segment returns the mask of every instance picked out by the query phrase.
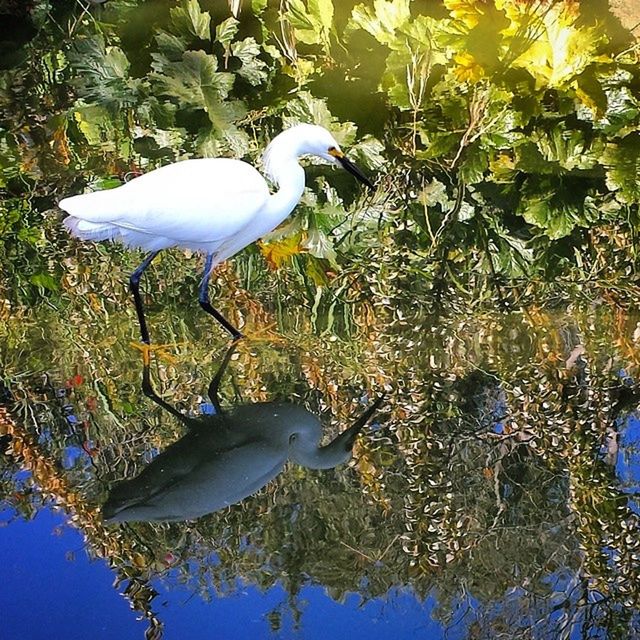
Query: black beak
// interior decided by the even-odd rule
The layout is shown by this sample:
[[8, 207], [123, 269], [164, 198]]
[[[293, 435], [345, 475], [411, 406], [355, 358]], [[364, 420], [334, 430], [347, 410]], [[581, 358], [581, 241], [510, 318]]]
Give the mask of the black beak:
[[347, 158], [347, 157], [343, 155], [341, 156], [335, 156], [345, 170], [349, 172], [361, 182], [365, 184], [369, 188], [373, 190], [375, 188], [373, 184], [365, 175], [360, 168]]

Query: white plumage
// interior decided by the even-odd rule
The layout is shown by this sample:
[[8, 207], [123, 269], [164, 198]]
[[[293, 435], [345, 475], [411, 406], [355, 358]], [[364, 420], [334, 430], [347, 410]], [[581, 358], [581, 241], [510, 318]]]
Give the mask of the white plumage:
[[127, 245], [151, 251], [177, 246], [208, 252], [216, 252], [222, 244], [243, 231], [264, 206], [270, 194], [266, 182], [256, 170], [245, 162], [231, 159], [198, 159], [188, 160], [163, 167], [136, 178], [116, 189], [95, 192], [66, 198], [60, 202], [60, 207], [70, 214], [64, 223], [72, 233], [83, 240], [118, 240]]

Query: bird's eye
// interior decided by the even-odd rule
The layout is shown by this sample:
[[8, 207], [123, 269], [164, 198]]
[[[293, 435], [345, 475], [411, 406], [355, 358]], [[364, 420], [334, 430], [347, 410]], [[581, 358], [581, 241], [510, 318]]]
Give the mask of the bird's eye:
[[289, 441], [290, 444], [296, 441], [297, 439], [297, 434], [295, 433], [290, 436]]

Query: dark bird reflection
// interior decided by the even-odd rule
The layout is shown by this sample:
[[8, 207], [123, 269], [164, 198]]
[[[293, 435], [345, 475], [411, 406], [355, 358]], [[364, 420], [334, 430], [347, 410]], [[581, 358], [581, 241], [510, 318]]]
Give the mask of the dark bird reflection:
[[193, 418], [186, 416], [158, 396], [152, 388], [148, 363], [143, 368], [143, 393], [178, 419], [189, 429], [188, 433], [161, 453], [135, 478], [121, 482], [114, 487], [102, 509], [106, 522], [159, 521], [181, 521], [195, 519], [238, 502], [259, 490], [280, 473], [288, 460], [312, 469], [332, 468], [350, 459], [353, 445], [358, 434], [379, 406], [383, 398], [379, 397], [353, 424], [325, 446], [319, 446], [323, 430], [317, 416], [300, 406], [283, 402], [269, 402], [241, 405], [228, 410], [222, 410], [218, 397], [220, 381], [235, 349], [234, 343], [227, 352], [208, 389], [208, 395], [217, 413]]

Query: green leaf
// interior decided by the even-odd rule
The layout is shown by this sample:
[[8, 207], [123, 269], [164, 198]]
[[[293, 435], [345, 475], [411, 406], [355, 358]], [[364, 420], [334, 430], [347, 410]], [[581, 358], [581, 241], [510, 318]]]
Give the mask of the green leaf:
[[525, 68], [535, 79], [538, 87], [565, 87], [587, 68], [597, 56], [601, 44], [607, 40], [602, 29], [598, 27], [586, 27], [580, 23], [579, 14], [572, 3], [559, 2], [553, 5], [542, 15], [542, 28], [527, 50], [514, 61], [513, 65]]
[[385, 147], [378, 139], [368, 135], [349, 148], [348, 153], [349, 157], [355, 159], [364, 165], [373, 169], [381, 169], [386, 163], [386, 159], [384, 155]]
[[534, 132], [531, 137], [535, 142], [544, 159], [549, 162], [557, 162], [564, 170], [571, 171], [577, 169], [583, 170], [593, 168], [597, 162], [597, 155], [586, 140], [585, 135], [582, 131], [574, 129], [569, 130], [563, 125], [558, 125], [549, 130], [539, 130]]
[[521, 198], [518, 208], [518, 212], [529, 223], [544, 230], [545, 234], [552, 239], [556, 239], [569, 235], [576, 226], [586, 226], [595, 221], [592, 215], [599, 215], [593, 209], [585, 209], [585, 195], [584, 184], [575, 179], [546, 177], [542, 178], [528, 177], [521, 188]]
[[550, 161], [544, 157], [537, 145], [533, 142], [527, 141], [520, 145], [516, 149], [516, 168], [524, 173], [537, 174], [556, 174], [560, 172], [558, 164]]
[[285, 115], [283, 121], [287, 127], [302, 122], [308, 122], [320, 125], [330, 130], [340, 145], [350, 146], [356, 138], [357, 128], [352, 122], [339, 123], [331, 114], [324, 100], [314, 97], [310, 92], [300, 91], [295, 98], [287, 103]]
[[242, 64], [237, 73], [248, 81], [251, 85], [255, 86], [260, 84], [266, 80], [267, 76], [266, 67], [266, 63], [259, 58], [260, 50], [259, 46], [253, 37], [249, 37], [241, 41], [231, 44], [231, 51], [232, 55], [240, 59]]
[[575, 226], [575, 210], [557, 206], [546, 197], [542, 195], [537, 195], [531, 199], [523, 202], [523, 206], [520, 211], [524, 218], [527, 222], [543, 229], [548, 236], [552, 239], [560, 238], [570, 234]]
[[223, 100], [227, 98], [234, 81], [234, 75], [226, 72], [217, 72], [217, 60], [215, 56], [207, 54], [201, 50], [184, 52], [180, 61], [172, 62], [161, 54], [152, 54], [153, 79], [158, 82], [161, 93], [177, 100], [180, 107], [194, 109], [204, 109], [211, 116], [211, 111]]
[[187, 43], [183, 37], [160, 30], [155, 34], [155, 39], [159, 49], [170, 61], [179, 61], [187, 47]]
[[333, 17], [334, 9], [332, 0], [307, 0], [306, 6], [304, 0], [288, 0], [288, 6], [287, 19], [293, 28], [296, 39], [306, 44], [321, 44], [327, 51], [329, 47], [329, 35], [333, 29]]
[[328, 31], [332, 29], [333, 25], [333, 19], [334, 13], [333, 0], [310, 0], [308, 1], [310, 12], [318, 17], [320, 24]]
[[50, 274], [46, 273], [33, 274], [29, 279], [29, 282], [32, 284], [49, 291], [55, 292], [59, 291], [59, 285], [56, 279], [53, 278]]
[[528, 141], [516, 147], [517, 169], [528, 173], [549, 174], [560, 174], [593, 169], [598, 163], [598, 159], [602, 151], [602, 143], [599, 137], [589, 141], [580, 129], [568, 129], [565, 124], [561, 123], [549, 129], [539, 129], [532, 132]]
[[264, 12], [268, 5], [268, 0], [251, 0], [251, 9], [252, 13], [256, 16], [260, 16]]
[[617, 144], [613, 143], [608, 143], [601, 159], [602, 163], [606, 168], [607, 187], [616, 192], [616, 198], [622, 203], [640, 203], [640, 134], [635, 133], [627, 136]]
[[462, 181], [467, 184], [475, 184], [483, 181], [484, 173], [488, 170], [489, 164], [489, 158], [487, 153], [477, 141], [466, 148], [463, 155], [463, 159], [459, 167], [459, 175]]
[[230, 54], [231, 44], [238, 32], [239, 22], [235, 17], [231, 16], [219, 24], [215, 29], [216, 39], [223, 47], [227, 58]]
[[418, 151], [416, 155], [419, 159], [427, 159], [444, 157], [454, 152], [458, 147], [461, 137], [460, 133], [438, 132], [431, 132], [420, 128], [419, 133], [421, 142], [425, 146], [425, 150]]
[[73, 115], [78, 127], [90, 145], [99, 147], [106, 151], [116, 151], [116, 146], [114, 141], [117, 136], [113, 120], [106, 109], [98, 105], [80, 105], [74, 110]]
[[80, 38], [76, 41], [74, 50], [69, 53], [69, 60], [74, 70], [74, 83], [80, 95], [88, 102], [98, 104], [113, 112], [118, 112], [137, 103], [140, 89], [145, 81], [129, 77], [129, 62], [125, 54], [120, 48], [113, 46], [106, 47], [104, 40], [101, 36], [94, 36], [89, 38]]
[[210, 24], [211, 18], [209, 13], [201, 11], [200, 6], [197, 0], [182, 0], [181, 5], [170, 10], [171, 23], [177, 35], [182, 35], [193, 36], [205, 40], [210, 40]]
[[246, 109], [240, 101], [227, 101], [211, 105], [208, 113], [211, 124], [209, 128], [200, 132], [197, 141], [198, 153], [204, 157], [217, 157], [231, 152], [234, 156], [243, 156], [247, 154], [250, 146], [249, 136], [237, 127], [235, 123], [246, 115]]
[[374, 0], [373, 7], [362, 4], [358, 5], [353, 9], [349, 28], [359, 27], [370, 33], [379, 43], [389, 46], [395, 45], [396, 39], [396, 31], [410, 20], [410, 0]]
[[602, 82], [606, 97], [607, 104], [604, 117], [595, 120], [594, 127], [601, 130], [609, 135], [617, 135], [621, 137], [638, 129], [638, 116], [640, 112], [640, 102], [631, 87], [636, 81], [636, 77], [625, 69], [618, 69], [602, 77]]

